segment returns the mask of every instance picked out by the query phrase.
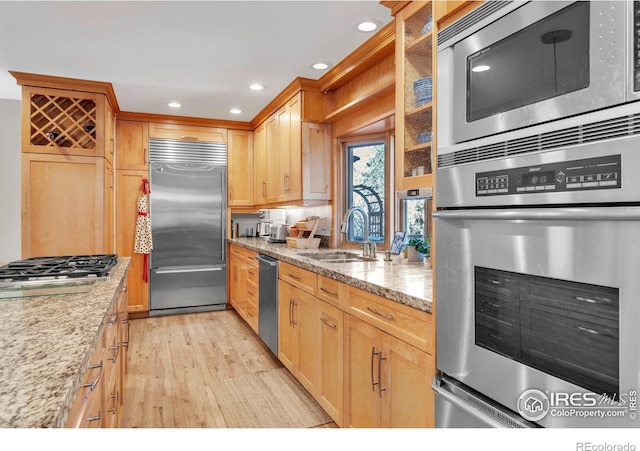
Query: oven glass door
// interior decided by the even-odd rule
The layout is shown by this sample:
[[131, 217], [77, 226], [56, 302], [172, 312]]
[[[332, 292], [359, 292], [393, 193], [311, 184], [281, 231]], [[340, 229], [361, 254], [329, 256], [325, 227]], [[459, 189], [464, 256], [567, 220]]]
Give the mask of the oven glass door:
[[513, 11], [456, 44], [454, 48], [454, 121], [454, 141], [460, 142], [624, 103], [626, 95], [626, 43], [629, 9], [624, 2], [542, 2], [532, 1]]
[[[604, 395], [617, 400], [640, 388], [640, 331], [638, 327], [640, 282], [637, 271], [640, 266], [640, 207], [582, 207], [493, 210], [455, 210], [434, 212], [438, 270], [436, 274], [436, 291], [437, 369], [449, 376], [517, 413], [519, 399], [527, 390], [536, 389], [546, 393]], [[536, 422], [545, 427], [639, 427], [640, 423], [627, 417], [588, 418], [549, 415]]]

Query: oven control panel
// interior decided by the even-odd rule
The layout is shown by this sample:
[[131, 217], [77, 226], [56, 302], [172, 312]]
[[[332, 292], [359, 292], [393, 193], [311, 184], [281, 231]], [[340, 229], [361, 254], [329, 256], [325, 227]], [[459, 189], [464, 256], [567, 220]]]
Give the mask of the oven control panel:
[[475, 182], [476, 196], [486, 196], [558, 192], [567, 192], [589, 190], [616, 189], [621, 188], [621, 155], [611, 155], [609, 156], [514, 168], [508, 168], [503, 170], [477, 173], [475, 175]]

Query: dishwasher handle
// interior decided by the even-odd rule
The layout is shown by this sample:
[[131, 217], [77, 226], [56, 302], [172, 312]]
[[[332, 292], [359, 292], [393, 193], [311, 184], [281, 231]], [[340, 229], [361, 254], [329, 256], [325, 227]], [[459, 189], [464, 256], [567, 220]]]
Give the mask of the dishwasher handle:
[[266, 264], [273, 267], [273, 266], [277, 266], [277, 260], [272, 259], [264, 256], [260, 254], [254, 257], [258, 260], [258, 261]]

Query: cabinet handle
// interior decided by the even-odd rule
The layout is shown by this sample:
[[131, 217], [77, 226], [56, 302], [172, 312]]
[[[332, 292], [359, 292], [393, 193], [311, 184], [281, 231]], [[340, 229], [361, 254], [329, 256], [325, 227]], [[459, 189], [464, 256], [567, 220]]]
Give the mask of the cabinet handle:
[[320, 317], [320, 319], [323, 323], [332, 328], [336, 329], [338, 325], [332, 324], [327, 320], [323, 317]]
[[262, 184], [262, 197], [266, 197], [266, 181], [263, 181]]
[[247, 290], [248, 292], [251, 296], [255, 295], [255, 293], [253, 291]]
[[115, 356], [111, 357], [108, 357], [108, 361], [109, 360], [113, 362], [116, 362], [117, 359], [119, 354], [120, 346], [118, 345], [114, 346], [109, 347], [109, 351], [116, 351]]
[[251, 312], [247, 311], [248, 316], [253, 317], [254, 316]]
[[389, 320], [393, 320], [393, 316], [389, 314], [387, 314], [380, 312], [373, 308], [369, 307], [366, 309], [377, 315]]
[[116, 324], [118, 317], [118, 313], [116, 312], [110, 314], [110, 318], [108, 322], [108, 323], [112, 325]]
[[115, 407], [111, 408], [112, 409], [107, 409], [107, 412], [111, 413], [115, 415], [117, 413], [118, 407], [119, 394], [118, 393], [114, 393], [114, 394], [109, 395], [109, 399], [114, 399], [116, 400]]
[[387, 360], [385, 356], [384, 358], [381, 350], [379, 353], [378, 371], [378, 375], [379, 393], [380, 399], [382, 396], [382, 392], [386, 390], [386, 387], [383, 387], [381, 383], [381, 365], [383, 360]]
[[198, 137], [192, 136], [181, 136], [181, 139], [186, 140], [198, 140]]
[[284, 191], [287, 192], [289, 191], [289, 182], [288, 184], [289, 179], [289, 175], [286, 173], [285, 172], [284, 179]]
[[379, 354], [379, 353], [375, 351], [375, 347], [372, 347], [371, 357], [370, 370], [371, 377], [372, 391], [375, 391], [375, 386], [379, 384], [379, 382], [375, 382], [374, 379], [374, 360], [375, 356]]
[[320, 290], [334, 297], [338, 295], [338, 293], [336, 292], [331, 291], [323, 287], [320, 287]]
[[297, 275], [289, 273], [288, 272], [288, 276], [295, 280], [300, 281], [301, 279], [301, 277]]
[[290, 326], [293, 326], [292, 311], [293, 300], [294, 299], [290, 298], [289, 303], [289, 320]]
[[129, 341], [130, 323], [129, 318], [127, 313], [123, 320], [123, 323], [126, 324], [126, 339], [123, 340], [122, 343], [123, 348], [128, 348]]
[[92, 417], [87, 417], [87, 423], [93, 422], [94, 421], [98, 421], [98, 428], [101, 428], [101, 420], [102, 420], [100, 411], [98, 411], [97, 415]]
[[148, 155], [148, 151], [147, 147], [145, 147], [143, 148], [144, 160], [144, 165], [148, 165], [148, 159], [149, 161]]
[[83, 387], [88, 388], [90, 388], [90, 391], [94, 391], [97, 385], [101, 379], [104, 371], [104, 367], [103, 362], [101, 359], [100, 362], [96, 364], [92, 365], [89, 366], [89, 369], [95, 369], [99, 368], [100, 370], [97, 377], [96, 378], [93, 382], [89, 382], [85, 384], [83, 384]]

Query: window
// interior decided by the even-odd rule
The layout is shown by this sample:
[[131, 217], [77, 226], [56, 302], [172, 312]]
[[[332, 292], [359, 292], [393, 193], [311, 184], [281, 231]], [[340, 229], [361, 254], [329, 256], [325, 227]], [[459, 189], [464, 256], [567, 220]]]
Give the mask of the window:
[[431, 232], [432, 226], [431, 221], [432, 199], [424, 197], [417, 198], [405, 198], [400, 201], [399, 208], [400, 220], [398, 225], [405, 233], [405, 243], [413, 238], [425, 240], [431, 236]]
[[[358, 205], [366, 212], [369, 221], [368, 225], [369, 239], [379, 245], [384, 245], [388, 236], [387, 229], [388, 212], [386, 207], [389, 180], [387, 180], [388, 166], [387, 148], [384, 137], [363, 141], [347, 143], [345, 147], [346, 165], [346, 189], [345, 210]], [[355, 213], [350, 218], [346, 240], [352, 242], [364, 242], [365, 229], [362, 215]]]

